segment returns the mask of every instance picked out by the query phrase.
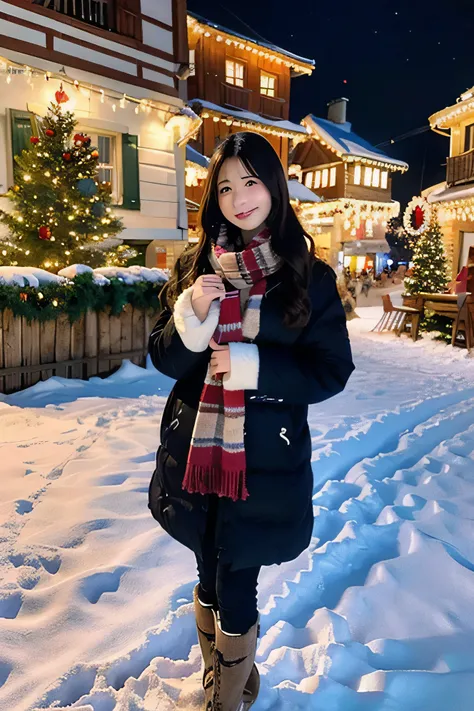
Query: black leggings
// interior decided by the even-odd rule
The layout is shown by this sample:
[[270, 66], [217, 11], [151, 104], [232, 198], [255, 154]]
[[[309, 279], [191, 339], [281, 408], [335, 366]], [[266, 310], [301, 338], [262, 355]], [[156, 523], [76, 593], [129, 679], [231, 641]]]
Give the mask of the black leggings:
[[207, 528], [204, 541], [202, 558], [196, 556], [200, 584], [199, 589], [199, 600], [206, 605], [212, 605], [214, 609], [219, 611], [221, 628], [225, 632], [233, 634], [245, 634], [258, 620], [257, 601], [257, 584], [260, 566], [233, 571], [230, 570], [230, 564], [223, 564], [219, 559], [219, 552], [215, 547], [214, 541], [216, 501], [211, 497]]

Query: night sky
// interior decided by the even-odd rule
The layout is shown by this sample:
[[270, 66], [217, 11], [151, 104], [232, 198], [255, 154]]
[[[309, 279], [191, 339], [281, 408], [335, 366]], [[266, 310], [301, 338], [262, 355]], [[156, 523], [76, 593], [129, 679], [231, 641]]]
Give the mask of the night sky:
[[[188, 0], [189, 9], [227, 27], [256, 38], [260, 37], [294, 53], [315, 60], [316, 67], [311, 77], [298, 77], [292, 81], [290, 119], [298, 123], [308, 112], [326, 118], [328, 100], [344, 96], [349, 98], [347, 118], [355, 131], [375, 145], [428, 125], [428, 117], [433, 113], [456, 102], [457, 97], [474, 84], [474, 0], [450, 0], [446, 2], [418, 0], [337, 0], [322, 2], [303, 0], [241, 0], [237, 3], [220, 3], [215, 0]], [[444, 180], [446, 157], [449, 153], [449, 140], [429, 130], [381, 148], [390, 155], [408, 162], [411, 169], [402, 176], [395, 173], [392, 195], [404, 205], [423, 188]]]

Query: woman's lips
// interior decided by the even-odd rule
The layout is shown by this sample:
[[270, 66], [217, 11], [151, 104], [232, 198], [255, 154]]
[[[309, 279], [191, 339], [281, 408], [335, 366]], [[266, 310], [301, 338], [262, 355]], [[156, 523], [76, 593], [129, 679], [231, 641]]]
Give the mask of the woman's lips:
[[255, 208], [247, 212], [240, 213], [234, 216], [239, 219], [244, 219], [254, 212], [257, 208]]

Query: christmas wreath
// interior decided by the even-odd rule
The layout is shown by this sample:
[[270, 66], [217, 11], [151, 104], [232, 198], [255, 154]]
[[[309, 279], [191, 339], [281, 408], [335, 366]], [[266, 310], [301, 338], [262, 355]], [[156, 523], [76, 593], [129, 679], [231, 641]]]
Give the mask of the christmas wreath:
[[404, 213], [403, 222], [406, 232], [413, 236], [418, 236], [422, 234], [428, 229], [430, 222], [432, 209], [430, 205], [425, 198], [419, 197], [414, 197], [408, 205]]

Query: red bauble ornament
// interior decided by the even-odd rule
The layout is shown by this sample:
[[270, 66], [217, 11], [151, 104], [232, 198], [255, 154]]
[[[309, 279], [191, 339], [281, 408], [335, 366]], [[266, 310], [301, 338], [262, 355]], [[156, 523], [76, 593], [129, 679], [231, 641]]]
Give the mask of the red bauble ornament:
[[35, 136], [31, 136], [33, 137], [30, 137], [30, 143], [36, 145], [39, 141], [40, 140], [39, 137]]
[[60, 89], [55, 94], [56, 102], [59, 104], [69, 101], [69, 98], [65, 92], [64, 92], [62, 83], [61, 82]]
[[45, 132], [46, 136], [51, 137], [55, 135], [55, 131], [51, 129], [47, 129]]
[[50, 240], [51, 236], [51, 231], [49, 227], [47, 226], [41, 226], [38, 231], [38, 235], [40, 239], [45, 240]]
[[68, 162], [69, 161], [71, 160], [71, 153], [68, 152], [64, 152], [62, 156], [64, 161]]

